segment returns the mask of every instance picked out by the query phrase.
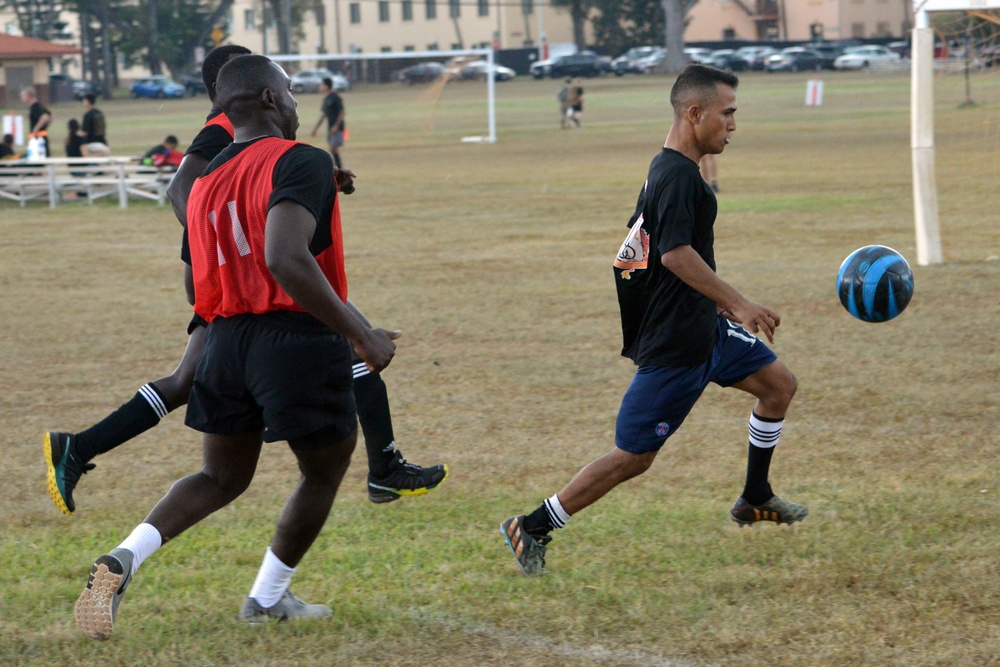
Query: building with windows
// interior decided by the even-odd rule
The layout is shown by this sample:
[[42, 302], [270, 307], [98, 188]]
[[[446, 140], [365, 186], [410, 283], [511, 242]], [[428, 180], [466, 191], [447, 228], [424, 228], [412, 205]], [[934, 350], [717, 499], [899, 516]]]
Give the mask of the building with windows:
[[[302, 54], [325, 53], [374, 53], [476, 48], [510, 49], [562, 43], [572, 42], [572, 25], [567, 8], [552, 8], [546, 0], [322, 0], [306, 11], [301, 27], [293, 38], [293, 51]], [[277, 28], [269, 5], [257, 0], [236, 0], [232, 6], [231, 20], [227, 28], [229, 42], [241, 44], [261, 54], [276, 54], [278, 47]]]
[[689, 12], [689, 22], [685, 32], [685, 41], [692, 42], [743, 40], [749, 41], [764, 40], [798, 41], [884, 38], [908, 36], [913, 26], [912, 0], [700, 0]]

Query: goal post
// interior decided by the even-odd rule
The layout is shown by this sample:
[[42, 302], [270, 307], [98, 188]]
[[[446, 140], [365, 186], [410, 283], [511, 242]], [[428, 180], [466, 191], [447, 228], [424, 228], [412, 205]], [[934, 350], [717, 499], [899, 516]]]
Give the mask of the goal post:
[[[357, 61], [374, 60], [434, 60], [444, 58], [454, 59], [472, 56], [482, 56], [487, 62], [486, 72], [494, 72], [494, 50], [486, 48], [476, 49], [460, 49], [394, 52], [334, 54], [329, 53], [315, 54], [268, 54], [268, 58], [276, 62], [314, 62], [319, 63], [331, 60]], [[494, 76], [487, 75], [485, 79], [487, 84], [487, 135], [483, 137], [467, 137], [462, 141], [484, 141], [492, 144], [496, 142], [495, 81]]]
[[932, 12], [1000, 9], [1000, 0], [914, 0], [914, 27], [912, 32], [911, 101], [911, 144], [917, 263], [924, 266], [943, 262], [943, 254], [939, 218], [935, 163], [934, 102], [935, 36], [929, 16]]

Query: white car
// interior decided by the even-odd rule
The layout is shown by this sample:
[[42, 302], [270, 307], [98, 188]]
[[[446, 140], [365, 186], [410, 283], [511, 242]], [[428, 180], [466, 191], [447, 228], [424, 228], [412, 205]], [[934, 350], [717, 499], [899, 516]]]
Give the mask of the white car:
[[[463, 67], [459, 75], [461, 79], [471, 79], [485, 81], [487, 77], [487, 72], [490, 65], [485, 61], [478, 61], [467, 64]], [[495, 81], [508, 81], [516, 77], [516, 73], [513, 69], [494, 63], [492, 69]]]
[[850, 47], [841, 55], [834, 60], [834, 68], [840, 70], [853, 70], [866, 69], [873, 64], [894, 63], [901, 61], [901, 56], [892, 50], [880, 45], [867, 45], [863, 46]]
[[290, 78], [293, 92], [298, 93], [311, 93], [318, 92], [321, 83], [324, 78], [328, 78], [332, 80], [334, 92], [341, 92], [350, 89], [350, 82], [345, 76], [333, 72], [327, 69], [313, 69], [311, 70], [304, 70], [293, 74]]

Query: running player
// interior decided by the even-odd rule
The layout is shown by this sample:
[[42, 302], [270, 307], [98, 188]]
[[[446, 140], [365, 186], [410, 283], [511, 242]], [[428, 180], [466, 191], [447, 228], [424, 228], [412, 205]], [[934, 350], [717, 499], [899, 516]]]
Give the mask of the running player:
[[[143, 385], [134, 397], [95, 425], [77, 433], [50, 431], [43, 436], [43, 446], [47, 467], [47, 485], [49, 494], [58, 509], [68, 515], [75, 511], [73, 492], [81, 476], [96, 467], [90, 460], [113, 449], [157, 425], [166, 414], [186, 404], [198, 362], [204, 346], [205, 322], [195, 314], [188, 328], [189, 340], [181, 360], [172, 374]], [[407, 462], [396, 446], [386, 387], [380, 376], [370, 372], [360, 358], [355, 356], [353, 364], [355, 378], [354, 391], [369, 464], [368, 497], [373, 503], [389, 503], [401, 497], [421, 495], [437, 487], [448, 476], [448, 467], [441, 464], [425, 468]], [[213, 107], [204, 126], [190, 146], [168, 189], [168, 195], [178, 220], [185, 226], [188, 194], [195, 180], [215, 157], [233, 141], [233, 126], [214, 103], [216, 79], [222, 66], [232, 58], [252, 53], [249, 49], [236, 45], [224, 45], [212, 50], [202, 64], [202, 75]], [[345, 194], [353, 193], [353, 172], [337, 170], [337, 184]], [[194, 304], [194, 297], [190, 278], [187, 273], [185, 281], [189, 301]]]
[[139, 565], [162, 545], [237, 498], [251, 483], [263, 443], [286, 440], [296, 458], [301, 476], [282, 513], [256, 579], [239, 613], [245, 623], [331, 615], [329, 606], [305, 603], [288, 590], [293, 573], [324, 525], [355, 446], [357, 430], [351, 366], [352, 348], [376, 374], [390, 364], [400, 332], [371, 328], [348, 307], [340, 214], [331, 157], [324, 151], [295, 141], [298, 117], [288, 75], [265, 56], [244, 55], [226, 63], [218, 74], [219, 103], [234, 123], [235, 141], [214, 159], [189, 193], [188, 224], [197, 314], [210, 323], [187, 409], [186, 424], [203, 433], [203, 469], [177, 481], [138, 527], [118, 547], [96, 559], [75, 608], [76, 623], [87, 636], [103, 640], [110, 637], [121, 600]]
[[675, 81], [669, 98], [675, 115], [664, 145], [652, 162], [632, 220], [632, 228], [615, 263], [624, 337], [623, 353], [639, 366], [618, 412], [614, 449], [581, 469], [564, 488], [527, 515], [511, 517], [500, 524], [500, 531], [524, 575], [543, 574], [545, 552], [553, 530], [564, 527], [570, 518], [624, 482], [648, 470], [665, 441], [678, 430], [709, 382], [742, 390], [757, 398], [749, 420], [749, 453], [744, 490], [729, 513], [740, 526], [766, 520], [788, 525], [806, 518], [807, 508], [774, 495], [768, 480], [771, 457], [782, 431], [784, 417], [798, 386], [794, 375], [754, 334], [762, 331], [771, 343], [781, 317], [774, 311], [748, 299], [716, 274], [713, 230], [717, 212], [717, 198], [700, 174], [698, 164], [703, 155], [721, 153], [735, 130], [737, 76], [729, 72], [697, 64], [688, 66]]

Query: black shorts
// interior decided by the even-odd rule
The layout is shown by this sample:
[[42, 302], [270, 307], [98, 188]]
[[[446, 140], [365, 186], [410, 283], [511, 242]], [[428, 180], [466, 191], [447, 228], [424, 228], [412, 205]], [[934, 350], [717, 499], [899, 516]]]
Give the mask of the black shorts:
[[244, 315], [214, 320], [209, 327], [204, 352], [197, 368], [184, 422], [193, 429], [209, 434], [230, 435], [263, 430], [265, 442], [297, 439], [325, 430], [343, 440], [357, 428], [357, 418], [353, 393], [352, 350], [347, 340], [307, 314], [283, 311], [264, 315]]
[[194, 314], [188, 326], [187, 331], [188, 335], [191, 335], [197, 328], [202, 327], [208, 328], [208, 322], [198, 314]]

